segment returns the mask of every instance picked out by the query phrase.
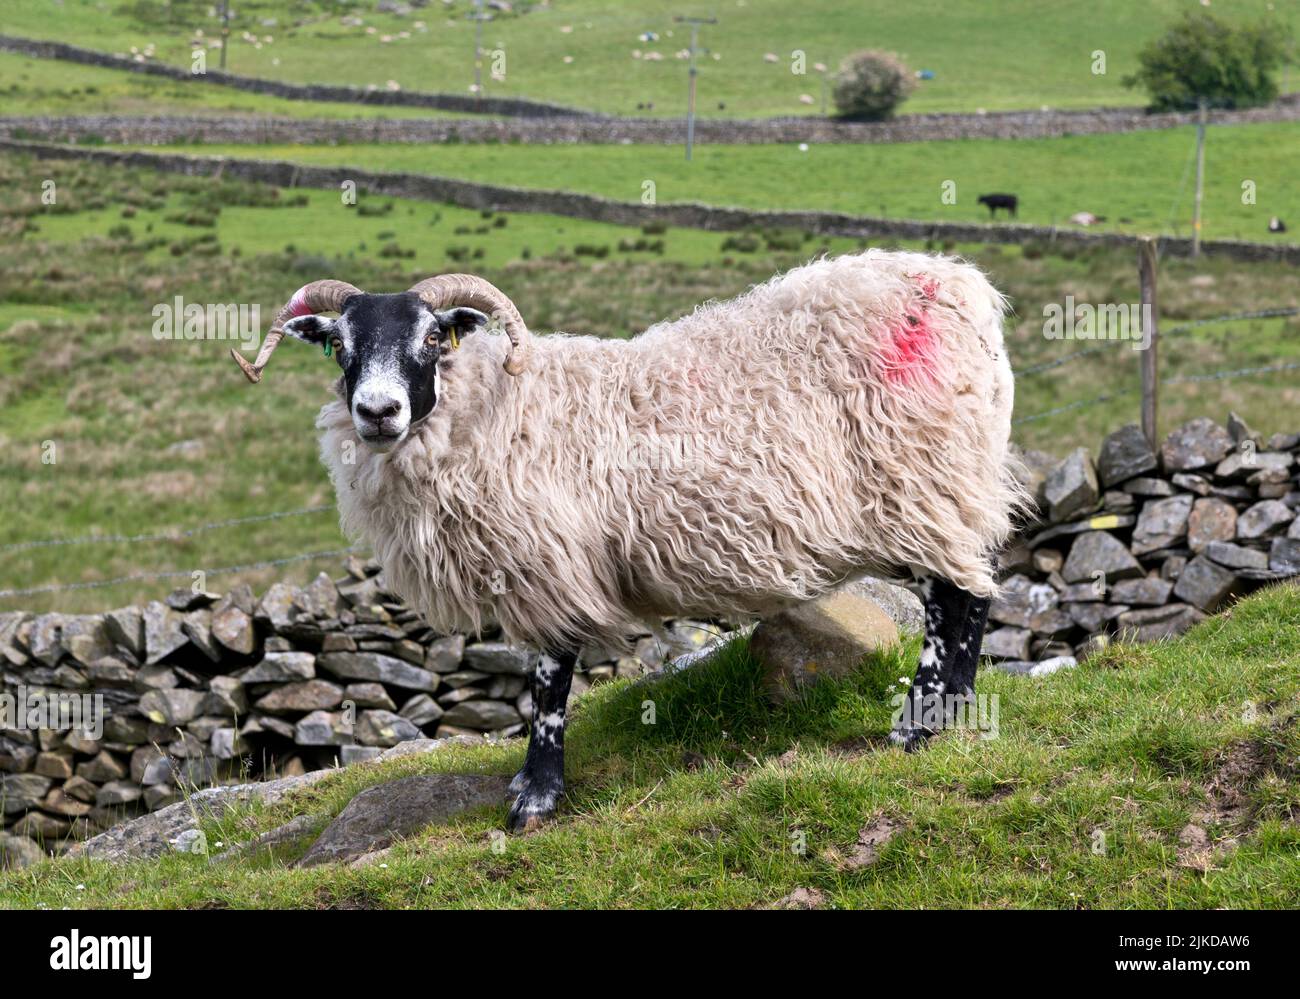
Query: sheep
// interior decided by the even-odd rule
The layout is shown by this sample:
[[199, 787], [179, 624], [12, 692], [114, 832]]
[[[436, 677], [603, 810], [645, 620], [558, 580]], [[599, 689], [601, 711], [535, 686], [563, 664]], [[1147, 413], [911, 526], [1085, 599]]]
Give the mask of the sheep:
[[[872, 250], [800, 266], [724, 303], [712, 302], [624, 341], [563, 334], [532, 337], [512, 301], [482, 278], [455, 274], [426, 279], [404, 294], [368, 294], [337, 280], [308, 284], [279, 312], [254, 364], [231, 352], [253, 382], [285, 334], [331, 351], [342, 373], [315, 423], [346, 533], [372, 544], [391, 587], [440, 630], [474, 632], [493, 619], [509, 640], [541, 650], [531, 682], [533, 717], [525, 762], [513, 783], [510, 830], [528, 829], [552, 816], [563, 787], [565, 705], [577, 652], [587, 642], [615, 648], [644, 621], [717, 612], [766, 615], [862, 575], [916, 580], [926, 608], [923, 650], [907, 702], [890, 735], [894, 744], [910, 752], [934, 732], [934, 699], [973, 696], [978, 651], [995, 583], [993, 559], [1028, 500], [1009, 443], [1013, 382], [1000, 331], [1006, 302], [974, 266], [950, 258]], [[503, 325], [509, 344], [488, 329], [489, 312]]]

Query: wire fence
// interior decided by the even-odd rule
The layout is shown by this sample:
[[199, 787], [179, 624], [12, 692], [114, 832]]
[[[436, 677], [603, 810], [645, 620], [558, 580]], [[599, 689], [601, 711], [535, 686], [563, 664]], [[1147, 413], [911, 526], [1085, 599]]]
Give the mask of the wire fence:
[[[1286, 307], [1250, 311], [1191, 321], [1166, 330], [1162, 330], [1160, 334], [1162, 342], [1170, 337], [1188, 333], [1208, 325], [1255, 319], [1282, 318], [1300, 315], [1300, 308]], [[1016, 378], [1028, 377], [1058, 368], [1074, 361], [1112, 349], [1113, 343], [1108, 341], [1094, 346], [1079, 349], [1061, 357], [1031, 365], [1014, 371]]]
[[292, 510], [235, 518], [203, 524], [188, 529], [148, 534], [126, 535], [106, 535], [94, 534], [71, 538], [57, 538], [14, 543], [0, 546], [0, 553], [14, 553], [30, 549], [91, 544], [132, 544], [161, 541], [172, 541], [186, 539], [214, 530], [313, 514], [335, 510], [334, 505], [322, 505]]
[[[1300, 307], [1276, 307], [1234, 313], [1190, 321], [1158, 332], [1161, 345], [1171, 338], [1188, 334], [1208, 326], [1243, 321], [1300, 316]], [[1196, 374], [1185, 374], [1159, 379], [1157, 384], [1161, 386], [1207, 383], [1283, 372], [1300, 369], [1300, 362], [1280, 362], [1273, 364], [1232, 368]], [[1142, 389], [1133, 387], [1117, 389], [1012, 419], [1013, 426], [1035, 423], [1052, 417], [1138, 395]], [[1015, 369], [1014, 374], [1019, 379], [1040, 375], [1084, 358], [1113, 350], [1119, 341], [1107, 341], [1079, 349], [1060, 357]]]
[[51, 584], [24, 588], [0, 590], [0, 598], [5, 598], [94, 589], [136, 582], [178, 578], [192, 578], [197, 571], [209, 576], [246, 572], [279, 567], [315, 559], [334, 558], [369, 550], [364, 546], [353, 546], [345, 548], [305, 553], [269, 560], [221, 567], [200, 569], [170, 570], [136, 573], [109, 579], [61, 584]]

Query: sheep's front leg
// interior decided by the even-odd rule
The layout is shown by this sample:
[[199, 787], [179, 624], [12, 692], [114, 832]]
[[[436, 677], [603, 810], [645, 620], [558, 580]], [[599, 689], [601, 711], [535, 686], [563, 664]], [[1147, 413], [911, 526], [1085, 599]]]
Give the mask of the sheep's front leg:
[[551, 652], [540, 656], [531, 679], [532, 714], [529, 743], [523, 767], [513, 779], [509, 790], [518, 794], [508, 816], [507, 827], [512, 832], [528, 831], [552, 817], [564, 787], [564, 765], [563, 752], [566, 706], [576, 654]]
[[945, 722], [945, 696], [960, 663], [964, 663], [969, 647], [961, 648], [968, 621], [972, 595], [940, 577], [926, 577], [921, 584], [925, 621], [925, 636], [919, 665], [899, 719], [890, 735], [890, 742], [910, 752], [916, 750]]

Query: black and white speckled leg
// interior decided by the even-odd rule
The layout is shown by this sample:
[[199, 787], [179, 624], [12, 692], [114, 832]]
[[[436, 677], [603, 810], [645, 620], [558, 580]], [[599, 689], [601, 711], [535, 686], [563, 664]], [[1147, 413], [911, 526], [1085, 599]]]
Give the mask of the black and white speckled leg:
[[539, 657], [531, 679], [532, 713], [530, 737], [524, 765], [509, 787], [517, 796], [508, 816], [507, 827], [512, 832], [527, 831], [552, 817], [564, 786], [564, 761], [563, 757], [565, 714], [576, 654], [554, 651]]
[[989, 598], [971, 596], [967, 614], [948, 686], [950, 692], [964, 696], [973, 696], [975, 691], [976, 673], [982, 641], [987, 622], [991, 602]]
[[943, 713], [942, 707], [959, 653], [959, 648], [967, 623], [971, 594], [940, 578], [928, 576], [921, 581], [920, 588], [925, 614], [925, 636], [919, 664], [901, 716], [890, 735], [890, 742], [910, 752], [917, 749], [942, 725]]

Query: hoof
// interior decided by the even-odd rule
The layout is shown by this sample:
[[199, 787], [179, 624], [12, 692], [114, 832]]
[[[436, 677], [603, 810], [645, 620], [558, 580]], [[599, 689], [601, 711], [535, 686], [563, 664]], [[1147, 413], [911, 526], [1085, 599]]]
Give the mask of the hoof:
[[516, 834], [533, 832], [554, 818], [558, 792], [540, 792], [527, 788], [519, 793], [510, 810], [506, 825], [508, 831]]
[[889, 737], [890, 744], [908, 753], [915, 752], [923, 748], [930, 734], [926, 729], [916, 726], [904, 728], [896, 728], [890, 732]]

